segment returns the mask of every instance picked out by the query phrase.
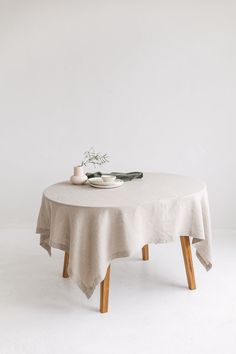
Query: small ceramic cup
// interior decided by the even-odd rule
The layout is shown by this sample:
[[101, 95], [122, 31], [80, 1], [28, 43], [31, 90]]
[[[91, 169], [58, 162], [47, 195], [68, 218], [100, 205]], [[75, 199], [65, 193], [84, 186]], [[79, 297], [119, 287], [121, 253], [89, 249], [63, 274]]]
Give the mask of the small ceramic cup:
[[116, 180], [116, 176], [108, 175], [102, 175], [101, 177], [103, 182], [114, 182]]

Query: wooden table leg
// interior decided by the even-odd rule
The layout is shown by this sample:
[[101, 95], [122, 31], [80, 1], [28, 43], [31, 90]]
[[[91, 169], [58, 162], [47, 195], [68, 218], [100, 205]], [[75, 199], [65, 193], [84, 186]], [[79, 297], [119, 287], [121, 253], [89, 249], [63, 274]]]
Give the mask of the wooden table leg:
[[64, 261], [63, 272], [63, 276], [64, 278], [68, 278], [69, 277], [68, 270], [69, 257], [69, 253], [65, 252], [64, 257]]
[[187, 277], [188, 285], [189, 289], [193, 290], [196, 289], [195, 279], [192, 258], [191, 250], [190, 241], [188, 236], [182, 236], [180, 237], [182, 249], [185, 267]]
[[109, 292], [110, 273], [110, 266], [109, 264], [106, 275], [103, 281], [101, 282], [100, 287], [100, 311], [101, 313], [105, 313], [108, 312], [108, 308]]
[[149, 248], [147, 243], [142, 249], [142, 256], [144, 261], [150, 260], [149, 259]]

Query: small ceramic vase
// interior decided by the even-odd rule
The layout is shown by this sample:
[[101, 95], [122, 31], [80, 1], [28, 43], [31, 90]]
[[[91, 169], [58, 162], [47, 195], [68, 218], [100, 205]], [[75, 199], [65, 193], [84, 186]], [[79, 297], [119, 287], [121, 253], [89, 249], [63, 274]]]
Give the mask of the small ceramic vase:
[[88, 178], [84, 172], [83, 166], [75, 166], [74, 169], [74, 175], [70, 177], [72, 178], [70, 179], [72, 184], [84, 184], [87, 180]]

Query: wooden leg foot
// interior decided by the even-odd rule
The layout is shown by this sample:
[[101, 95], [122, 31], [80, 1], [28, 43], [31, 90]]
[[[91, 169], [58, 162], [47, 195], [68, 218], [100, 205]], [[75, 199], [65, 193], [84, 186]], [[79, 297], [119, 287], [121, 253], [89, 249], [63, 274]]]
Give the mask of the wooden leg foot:
[[69, 257], [69, 253], [65, 252], [64, 259], [63, 273], [63, 277], [66, 278], [68, 278], [69, 277], [68, 270]]
[[149, 249], [148, 245], [145, 245], [142, 249], [142, 256], [144, 261], [150, 260], [149, 259]]
[[105, 313], [108, 312], [108, 308], [109, 292], [110, 273], [110, 266], [109, 264], [106, 275], [103, 281], [101, 282], [100, 287], [100, 311], [101, 313]]
[[196, 289], [196, 285], [195, 281], [194, 270], [193, 266], [191, 250], [190, 241], [188, 236], [182, 236], [180, 237], [182, 249], [185, 267], [187, 277], [188, 285], [189, 289], [193, 290]]

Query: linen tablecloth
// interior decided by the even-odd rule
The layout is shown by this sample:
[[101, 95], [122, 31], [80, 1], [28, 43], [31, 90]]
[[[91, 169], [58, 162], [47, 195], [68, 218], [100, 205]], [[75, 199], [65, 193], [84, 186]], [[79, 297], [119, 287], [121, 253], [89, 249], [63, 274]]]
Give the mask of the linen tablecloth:
[[108, 266], [114, 258], [130, 256], [146, 244], [171, 242], [182, 236], [191, 236], [198, 258], [208, 271], [211, 267], [211, 230], [207, 188], [205, 183], [193, 178], [168, 174], [145, 173], [143, 179], [127, 182], [121, 187], [113, 189], [95, 189], [88, 185], [73, 185], [68, 182], [62, 182], [47, 188], [43, 193], [42, 202], [39, 214], [36, 232], [40, 234], [40, 243], [51, 255], [51, 246], [69, 253], [69, 264], [68, 271], [70, 276], [78, 285], [88, 298], [91, 296], [96, 286], [104, 279]]

